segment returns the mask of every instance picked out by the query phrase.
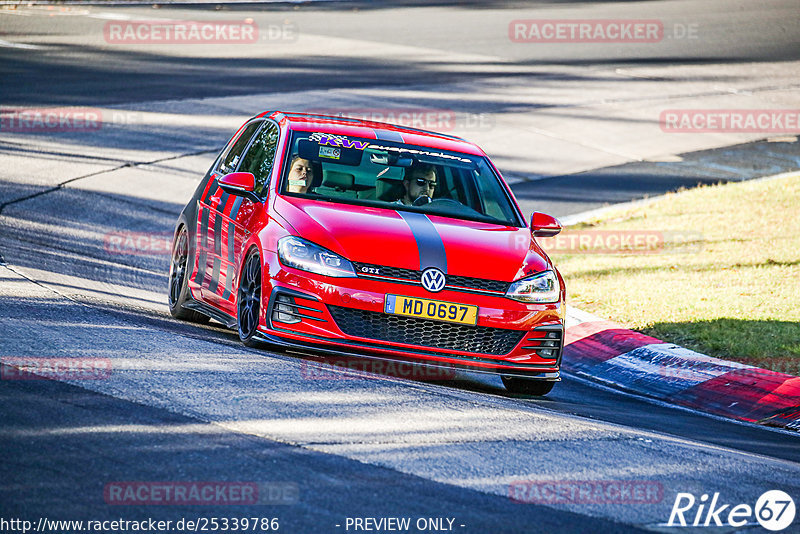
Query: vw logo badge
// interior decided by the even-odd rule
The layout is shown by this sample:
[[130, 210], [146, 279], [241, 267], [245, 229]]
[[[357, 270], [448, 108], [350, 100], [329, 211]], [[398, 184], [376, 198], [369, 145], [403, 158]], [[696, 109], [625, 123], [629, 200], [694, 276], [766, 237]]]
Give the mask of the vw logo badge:
[[431, 292], [438, 292], [445, 288], [446, 280], [444, 273], [440, 270], [436, 268], [429, 268], [423, 271], [421, 279], [422, 285], [425, 289]]

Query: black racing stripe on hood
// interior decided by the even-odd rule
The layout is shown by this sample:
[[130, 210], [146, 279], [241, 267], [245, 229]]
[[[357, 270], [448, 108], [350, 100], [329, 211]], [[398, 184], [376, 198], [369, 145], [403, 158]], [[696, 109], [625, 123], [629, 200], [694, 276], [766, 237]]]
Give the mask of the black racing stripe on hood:
[[446, 253], [443, 240], [428, 216], [422, 213], [398, 211], [397, 212], [405, 221], [411, 230], [417, 244], [419, 252], [420, 270], [424, 270], [431, 267], [436, 267], [447, 275], [447, 264]]

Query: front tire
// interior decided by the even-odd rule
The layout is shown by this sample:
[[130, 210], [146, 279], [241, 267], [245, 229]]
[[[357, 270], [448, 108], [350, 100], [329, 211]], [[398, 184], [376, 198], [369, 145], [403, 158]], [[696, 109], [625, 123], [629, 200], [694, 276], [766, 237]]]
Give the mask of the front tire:
[[257, 345], [255, 338], [260, 318], [262, 277], [260, 256], [257, 252], [253, 252], [247, 258], [242, 273], [237, 294], [237, 328], [240, 339], [246, 346], [253, 347]]
[[544, 396], [551, 392], [555, 384], [555, 381], [546, 381], [524, 378], [520, 377], [502, 376], [503, 383], [507, 390], [512, 393], [535, 396]]
[[209, 321], [209, 317], [196, 311], [184, 308], [183, 305], [190, 300], [188, 284], [188, 276], [189, 242], [187, 228], [182, 225], [179, 229], [173, 244], [169, 280], [169, 297], [168, 302], [171, 315], [175, 318], [201, 324]]

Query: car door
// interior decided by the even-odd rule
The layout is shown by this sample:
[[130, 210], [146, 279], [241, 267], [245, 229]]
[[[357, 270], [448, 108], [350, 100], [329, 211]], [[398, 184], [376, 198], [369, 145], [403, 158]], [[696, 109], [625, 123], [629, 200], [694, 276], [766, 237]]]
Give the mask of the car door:
[[244, 203], [250, 201], [223, 191], [219, 186], [218, 181], [222, 176], [235, 171], [239, 166], [246, 149], [265, 122], [261, 120], [255, 120], [245, 126], [238, 138], [231, 143], [228, 150], [220, 159], [210, 178], [206, 189], [198, 201], [196, 241], [197, 266], [193, 281], [199, 287], [203, 300], [218, 307], [231, 316], [235, 316], [232, 304], [234, 297], [233, 285], [235, 270], [236, 231], [230, 221], [238, 217]]
[[[237, 267], [241, 262], [242, 246], [247, 237], [251, 218], [256, 211], [256, 204], [250, 200], [239, 196], [231, 195], [220, 189], [209, 197], [209, 202], [207, 207], [208, 221], [205, 225], [208, 231], [204, 244], [207, 255], [206, 267], [209, 282], [205, 289], [204, 297], [213, 302], [231, 316], [235, 316], [236, 303], [235, 286]], [[217, 179], [230, 172], [251, 172], [255, 178], [255, 191], [258, 196], [263, 198], [266, 194], [268, 183], [274, 165], [280, 130], [275, 122], [268, 120], [255, 129], [245, 145], [244, 151], [237, 154], [238, 148], [234, 146], [220, 167]], [[201, 225], [205, 223], [204, 218], [200, 217]]]

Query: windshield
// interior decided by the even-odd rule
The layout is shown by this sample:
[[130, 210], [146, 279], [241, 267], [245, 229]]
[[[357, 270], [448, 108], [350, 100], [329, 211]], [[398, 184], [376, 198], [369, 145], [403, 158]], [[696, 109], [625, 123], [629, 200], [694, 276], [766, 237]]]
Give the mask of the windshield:
[[329, 201], [439, 214], [448, 217], [482, 221], [520, 227], [520, 220], [503, 186], [483, 157], [381, 140], [367, 139], [320, 133], [294, 132], [281, 184], [281, 193]]

